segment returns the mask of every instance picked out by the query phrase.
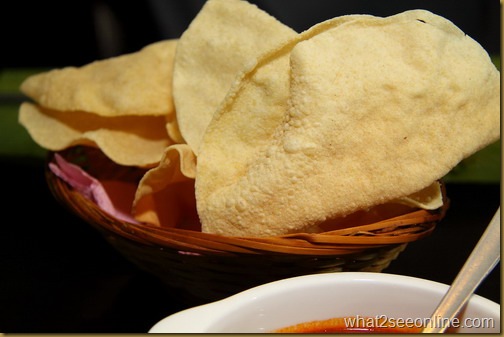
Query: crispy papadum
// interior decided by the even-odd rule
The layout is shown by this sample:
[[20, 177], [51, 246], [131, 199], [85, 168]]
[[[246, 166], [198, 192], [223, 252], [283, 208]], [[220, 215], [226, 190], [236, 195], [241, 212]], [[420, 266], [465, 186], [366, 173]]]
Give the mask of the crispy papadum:
[[111, 117], [128, 115], [151, 116], [164, 116], [174, 113], [172, 94], [172, 83], [173, 61], [177, 43], [176, 39], [157, 42], [149, 45], [136, 52], [93, 62], [80, 67], [67, 67], [60, 69], [55, 69], [28, 77], [21, 85], [21, 91], [39, 104], [47, 108], [64, 112], [81, 111], [92, 113], [102, 116]]
[[177, 112], [177, 120], [182, 137], [196, 154], [197, 154], [204, 133], [215, 111], [229, 90], [237, 75], [244, 69], [255, 62], [258, 55], [297, 35], [297, 33], [254, 5], [242, 0], [208, 0], [188, 28], [181, 36], [177, 48], [174, 67], [173, 90], [174, 99]]
[[198, 211], [204, 231], [223, 235], [266, 236], [300, 232], [333, 219], [408, 196], [428, 187], [447, 173], [459, 162], [500, 137], [500, 75], [487, 54], [480, 45], [447, 20], [424, 10], [414, 10], [385, 18], [366, 16], [352, 16], [334, 19], [338, 23], [331, 26], [331, 20], [314, 27], [273, 55], [269, 53], [236, 85], [210, 123], [200, 148], [196, 178], [196, 194]]
[[[157, 167], [150, 169], [143, 177], [138, 186], [133, 204], [133, 212], [136, 219], [156, 226], [179, 227], [184, 223], [189, 226], [192, 221], [192, 225], [199, 224], [195, 207], [194, 186], [194, 182], [196, 166], [196, 157], [187, 144], [175, 144], [166, 149], [160, 163]], [[190, 221], [181, 221], [188, 217], [192, 220]]]
[[77, 145], [85, 145], [98, 147], [112, 160], [120, 165], [146, 167], [157, 165], [161, 159], [165, 148], [169, 146], [172, 142], [167, 135], [163, 116], [129, 116], [105, 117], [89, 113], [77, 111], [70, 113], [47, 109], [31, 103], [26, 102], [21, 105], [19, 112], [19, 121], [27, 130], [34, 141], [42, 147], [51, 151], [59, 151]]

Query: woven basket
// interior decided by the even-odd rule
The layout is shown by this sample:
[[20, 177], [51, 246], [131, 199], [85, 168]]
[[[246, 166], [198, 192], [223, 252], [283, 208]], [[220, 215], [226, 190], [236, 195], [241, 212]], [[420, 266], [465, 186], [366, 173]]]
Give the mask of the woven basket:
[[[184, 289], [192, 300], [201, 303], [217, 300], [259, 284], [294, 276], [317, 273], [352, 271], [370, 271], [379, 272], [388, 266], [409, 243], [424, 238], [434, 230], [437, 222], [443, 218], [448, 205], [434, 211], [419, 210], [371, 224], [316, 234], [299, 233], [275, 237], [258, 238], [221, 236], [183, 229], [156, 227], [129, 223], [116, 219], [99, 209], [96, 204], [77, 192], [47, 169], [46, 176], [52, 194], [73, 212], [100, 231], [109, 243], [128, 259], [141, 268], [157, 276], [171, 286]], [[102, 160], [94, 162], [91, 158], [96, 155], [89, 151], [76, 157], [75, 152], [63, 154], [79, 164], [85, 169], [129, 179], [139, 179], [144, 172], [134, 169], [115, 166]]]

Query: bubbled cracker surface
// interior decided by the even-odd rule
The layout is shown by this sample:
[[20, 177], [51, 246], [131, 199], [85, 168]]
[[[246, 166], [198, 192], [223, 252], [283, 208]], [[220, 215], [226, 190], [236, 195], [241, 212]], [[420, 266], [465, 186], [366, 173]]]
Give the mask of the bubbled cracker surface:
[[257, 56], [265, 52], [286, 40], [296, 37], [297, 33], [254, 5], [242, 0], [209, 0], [204, 6], [181, 37], [176, 51], [174, 70], [174, 98], [177, 111], [177, 118], [182, 136], [196, 154], [198, 153], [202, 137], [215, 111], [220, 103], [225, 97], [235, 79], [243, 69], [255, 63]]
[[28, 96], [44, 107], [65, 112], [81, 111], [93, 113], [102, 116], [111, 117], [128, 115], [157, 116], [173, 113], [172, 89], [171, 80], [177, 39], [153, 43], [136, 52], [100, 60], [81, 66], [75, 66], [52, 70], [31, 76], [22, 83], [21, 90]]
[[280, 79], [288, 72], [287, 92], [281, 95], [273, 91], [275, 96], [286, 100], [275, 104], [284, 111], [269, 127], [267, 140], [257, 127], [248, 128], [244, 122], [241, 130], [223, 130], [227, 119], [240, 119], [237, 114], [248, 105], [264, 106], [262, 111], [269, 111], [268, 102], [253, 100], [258, 97], [269, 97], [268, 84], [260, 88], [254, 80], [269, 65], [259, 66], [243, 83], [242, 92], [251, 91], [249, 98], [242, 102], [243, 95], [238, 90], [234, 99], [209, 128], [210, 134], [222, 136], [217, 143], [209, 134], [199, 157], [196, 187], [198, 208], [204, 231], [226, 235], [249, 236], [268, 236], [300, 231], [328, 219], [344, 215], [414, 193], [426, 187], [449, 172], [457, 163], [500, 137], [500, 81], [498, 72], [481, 46], [446, 20], [425, 11], [413, 11], [387, 18], [359, 17], [300, 41], [286, 56], [289, 64], [277, 72]]

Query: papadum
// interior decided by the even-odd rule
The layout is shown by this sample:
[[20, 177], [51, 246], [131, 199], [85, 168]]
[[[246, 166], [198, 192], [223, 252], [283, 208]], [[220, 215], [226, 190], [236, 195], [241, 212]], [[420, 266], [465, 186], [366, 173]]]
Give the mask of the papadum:
[[[286, 54], [289, 58], [269, 76], [267, 70], [276, 60], [267, 55], [235, 88], [209, 125], [199, 152], [196, 179], [196, 194], [198, 210], [204, 231], [223, 235], [266, 236], [298, 232], [336, 218], [407, 196], [426, 188], [445, 175], [459, 162], [500, 137], [500, 75], [481, 46], [446, 19], [422, 10], [414, 10], [386, 18], [359, 16], [302, 38]], [[278, 94], [279, 82], [283, 83], [283, 92]], [[269, 93], [275, 93], [276, 101], [271, 100]], [[269, 129], [259, 128], [260, 124], [267, 124]]]

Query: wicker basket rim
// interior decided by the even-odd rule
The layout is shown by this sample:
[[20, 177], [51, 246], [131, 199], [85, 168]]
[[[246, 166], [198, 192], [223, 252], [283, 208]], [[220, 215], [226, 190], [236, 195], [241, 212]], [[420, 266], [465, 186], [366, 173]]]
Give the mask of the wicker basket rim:
[[392, 218], [369, 224], [319, 233], [303, 233], [289, 234], [273, 237], [234, 237], [194, 231], [189, 229], [157, 227], [145, 224], [135, 224], [119, 220], [101, 210], [95, 203], [71, 188], [68, 184], [52, 173], [50, 169], [46, 169], [46, 179], [53, 195], [73, 212], [86, 221], [98, 228], [143, 245], [156, 246], [163, 249], [174, 249], [204, 254], [233, 253], [261, 254], [268, 253], [296, 254], [307, 255], [333, 255], [348, 254], [389, 245], [398, 245], [415, 241], [430, 235], [439, 221], [443, 218], [448, 207], [445, 190], [442, 189], [445, 202], [442, 208], [433, 211], [425, 210], [417, 210]]

